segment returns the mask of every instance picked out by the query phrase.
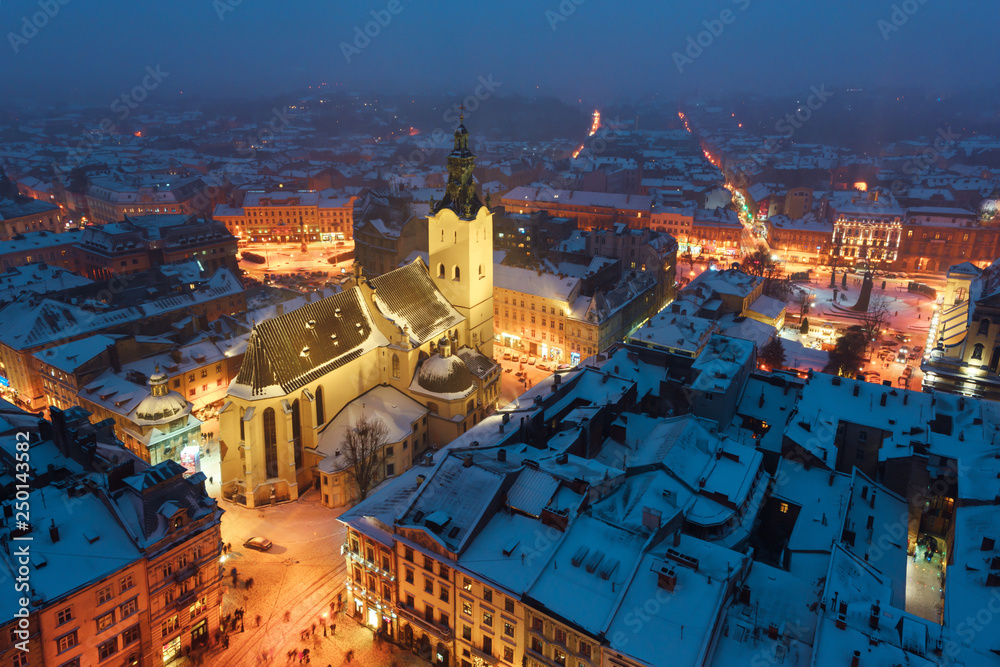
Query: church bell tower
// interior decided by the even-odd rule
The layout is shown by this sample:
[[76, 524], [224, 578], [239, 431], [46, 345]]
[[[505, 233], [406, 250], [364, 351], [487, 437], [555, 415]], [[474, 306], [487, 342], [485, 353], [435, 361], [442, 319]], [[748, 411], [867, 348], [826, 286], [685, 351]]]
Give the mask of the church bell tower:
[[428, 218], [429, 252], [429, 272], [436, 285], [450, 302], [465, 318], [465, 328], [459, 344], [471, 346], [492, 360], [493, 353], [493, 234], [492, 213], [484, 206], [476, 192], [472, 176], [476, 158], [468, 146], [468, 133], [463, 122], [454, 133], [454, 149], [447, 158], [449, 176], [444, 197], [434, 205]]

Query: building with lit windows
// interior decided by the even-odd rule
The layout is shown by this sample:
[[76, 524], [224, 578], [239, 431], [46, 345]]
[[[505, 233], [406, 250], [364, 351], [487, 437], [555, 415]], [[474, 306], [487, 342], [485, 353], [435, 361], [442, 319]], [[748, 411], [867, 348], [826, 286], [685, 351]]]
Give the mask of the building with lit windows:
[[[336, 491], [337, 481], [345, 472], [338, 451], [338, 426], [328, 426], [346, 409], [352, 414], [364, 413], [365, 394], [382, 385], [400, 393], [398, 406], [408, 397], [425, 408], [427, 414], [396, 425], [391, 446], [395, 455], [384, 462], [377, 478], [397, 475], [428, 448], [441, 446], [474, 426], [493, 409], [499, 395], [499, 367], [493, 360], [494, 329], [492, 239], [492, 215], [479, 199], [472, 180], [475, 158], [468, 146], [468, 134], [463, 125], [456, 131], [454, 149], [448, 158], [449, 181], [443, 198], [435, 203], [427, 220], [429, 267], [422, 258], [370, 280], [357, 264], [354, 278], [339, 293], [255, 325], [250, 335], [243, 364], [229, 388], [220, 416], [222, 488], [226, 497], [251, 507], [298, 498], [304, 488], [319, 484], [325, 503], [343, 505], [354, 501], [356, 492]], [[387, 411], [392, 412], [392, 396], [384, 396]]]
[[[33, 557], [29, 567], [30, 662], [11, 657], [9, 647], [4, 655], [15, 665], [75, 667], [103, 664], [150, 667], [165, 665], [206, 645], [218, 629], [221, 598], [219, 558], [221, 547], [221, 510], [205, 489], [205, 476], [200, 472], [185, 478], [185, 469], [169, 461], [151, 467], [116, 443], [107, 423], [90, 424], [86, 410], [52, 408], [50, 421], [21, 413], [33, 421], [18, 429], [29, 433], [29, 451], [32, 462], [43, 467], [31, 480], [31, 523], [10, 531], [12, 539], [31, 539]], [[12, 580], [20, 565], [13, 549], [0, 553], [0, 571]], [[14, 435], [0, 439], [0, 456], [5, 466], [14, 460]], [[5, 596], [0, 607], [0, 618], [11, 619], [17, 611], [15, 596]], [[5, 418], [23, 421], [19, 415], [5, 409]]]
[[968, 262], [952, 266], [948, 272], [946, 287], [932, 319], [922, 365], [924, 388], [996, 400], [1000, 400], [1000, 259], [982, 270]]
[[[643, 364], [630, 356], [617, 355], [601, 370], [586, 368], [552, 376], [427, 461], [382, 487], [339, 518], [346, 525], [349, 611], [367, 626], [389, 633], [397, 644], [435, 665], [516, 667], [584, 666], [648, 667], [661, 664], [666, 642], [677, 665], [709, 665], [715, 644], [723, 632], [725, 611], [749, 572], [751, 561], [743, 551], [764, 501], [771, 480], [756, 449], [709, 431], [710, 423], [691, 416], [662, 419], [632, 412], [640, 397], [634, 380], [618, 374], [619, 364]], [[644, 632], [634, 632], [635, 609], [645, 610]]]
[[766, 222], [768, 244], [772, 251], [780, 252], [782, 258], [788, 261], [810, 263], [819, 265], [829, 263], [834, 226], [827, 220], [817, 218], [811, 214], [795, 219], [785, 215], [770, 216]]
[[849, 203], [834, 206], [832, 210], [834, 229], [830, 253], [837, 256], [838, 266], [865, 265], [874, 268], [897, 268], [903, 234], [903, 220], [905, 212], [889, 196], [881, 197], [878, 190], [874, 190], [865, 195], [854, 196]]
[[199, 176], [182, 177], [174, 175], [147, 177], [128, 183], [107, 179], [93, 179], [87, 191], [86, 198], [91, 222], [99, 224], [118, 222], [129, 216], [172, 214], [192, 215], [202, 212], [200, 208], [207, 186]]
[[969, 262], [981, 268], [988, 266], [1000, 253], [1000, 219], [981, 218], [971, 211], [958, 208], [914, 207], [907, 210], [903, 225], [903, 239], [900, 251], [901, 263], [899, 267], [906, 271], [946, 272], [951, 266], [965, 262]]
[[231, 234], [242, 242], [259, 243], [287, 243], [318, 242], [333, 243], [353, 239], [353, 213], [356, 196], [325, 198], [317, 191], [296, 191], [292, 190], [260, 191], [253, 190], [246, 193], [242, 207], [216, 206], [214, 214], [215, 219], [224, 222]]
[[[598, 256], [586, 267], [559, 265], [566, 270], [581, 269], [571, 274], [529, 269], [496, 264], [495, 268], [494, 313], [498, 343], [522, 353], [534, 355], [560, 363], [576, 364], [620, 341], [663, 306], [659, 283], [654, 272], [622, 271], [620, 261]], [[610, 277], [602, 289], [585, 290], [585, 283], [600, 270]]]
[[560, 190], [548, 188], [522, 186], [513, 189], [502, 197], [501, 203], [509, 214], [522, 214], [543, 210], [555, 217], [571, 217], [577, 220], [579, 228], [585, 230], [609, 227], [616, 223], [627, 223], [636, 227], [648, 226], [653, 200], [650, 196], [634, 194], [619, 194], [604, 192], [591, 192], [580, 190]]
[[48, 196], [43, 200], [22, 195], [15, 184], [8, 178], [2, 168], [0, 168], [0, 241], [5, 241], [25, 233], [44, 231], [52, 233], [59, 233], [65, 231], [62, 214], [59, 206], [49, 201]]

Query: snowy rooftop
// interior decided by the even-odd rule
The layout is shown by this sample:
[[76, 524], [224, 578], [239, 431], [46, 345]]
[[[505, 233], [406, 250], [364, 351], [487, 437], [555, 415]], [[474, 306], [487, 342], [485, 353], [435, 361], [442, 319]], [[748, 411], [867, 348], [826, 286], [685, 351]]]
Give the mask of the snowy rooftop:
[[386, 443], [390, 444], [400, 442], [413, 434], [413, 424], [428, 413], [426, 408], [398, 390], [388, 385], [380, 385], [351, 401], [328, 423], [320, 431], [316, 452], [325, 457], [319, 464], [319, 469], [324, 472], [333, 472], [349, 466], [349, 462], [343, 452], [343, 444], [347, 431], [355, 426], [362, 417], [380, 421], [387, 426]]
[[716, 323], [708, 319], [669, 312], [666, 308], [658, 314], [651, 317], [644, 326], [636, 330], [629, 340], [636, 343], [661, 347], [674, 351], [683, 351], [695, 357], [708, 343], [710, 337], [717, 329]]
[[750, 341], [714, 334], [693, 364], [692, 369], [698, 371], [698, 377], [689, 385], [694, 389], [715, 392], [724, 391], [739, 374], [741, 368], [745, 367], [754, 352], [754, 344]]

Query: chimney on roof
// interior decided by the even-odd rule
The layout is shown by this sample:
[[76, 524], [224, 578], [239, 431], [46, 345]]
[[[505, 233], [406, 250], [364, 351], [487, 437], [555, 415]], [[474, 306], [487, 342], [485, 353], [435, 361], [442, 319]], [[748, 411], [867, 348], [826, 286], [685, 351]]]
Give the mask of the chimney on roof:
[[[506, 450], [501, 448], [497, 452], [497, 460], [500, 462], [506, 462], [507, 458], [506, 454]], [[502, 430], [502, 424], [501, 427]]]
[[463, 467], [467, 468], [472, 466], [473, 462], [473, 456], [472, 454], [468, 454], [464, 457], [463, 462]]
[[828, 485], [832, 487], [834, 482], [835, 476], [835, 471], [831, 471], [829, 476]]
[[677, 581], [676, 573], [674, 569], [664, 564], [658, 572], [658, 586], [663, 589], [673, 593], [675, 589]]
[[851, 662], [851, 667], [859, 667], [860, 663], [860, 650], [853, 650], [853, 656]]
[[884, 393], [881, 395], [880, 402], [881, 407], [885, 407], [887, 403], [887, 395], [888, 394]]
[[879, 626], [880, 606], [877, 600], [872, 606], [869, 621], [870, 628], [873, 630], [878, 630]]
[[50, 538], [53, 544], [59, 542], [59, 533], [58, 528], [55, 524], [53, 519], [49, 529]]
[[642, 512], [642, 526], [652, 531], [655, 531], [659, 529], [661, 525], [661, 519], [662, 513], [658, 510], [648, 507], [643, 507]]
[[859, 397], [860, 387], [860, 383], [856, 382], [853, 388], [853, 396], [857, 397], [858, 395]]

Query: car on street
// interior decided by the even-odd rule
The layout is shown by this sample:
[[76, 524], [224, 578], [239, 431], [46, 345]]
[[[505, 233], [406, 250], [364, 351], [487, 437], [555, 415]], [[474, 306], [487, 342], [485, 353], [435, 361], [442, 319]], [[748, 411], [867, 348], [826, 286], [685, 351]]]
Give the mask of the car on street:
[[537, 368], [541, 370], [546, 371], [550, 369], [550, 367], [549, 362], [543, 361], [539, 361], [536, 365]]
[[272, 541], [267, 538], [259, 536], [255, 536], [248, 539], [243, 546], [246, 548], [264, 552], [268, 551], [273, 545]]
[[528, 359], [527, 363], [530, 365], [535, 365], [536, 361], [536, 357], [532, 356], [531, 355]]
[[527, 355], [521, 355], [520, 358], [520, 363], [527, 363], [528, 359]]
[[504, 352], [503, 355], [503, 359], [506, 360], [510, 360], [511, 358], [511, 353], [509, 352]]
[[557, 368], [559, 369], [557, 370], [564, 370], [572, 368], [572, 366], [568, 364], [559, 364]]

